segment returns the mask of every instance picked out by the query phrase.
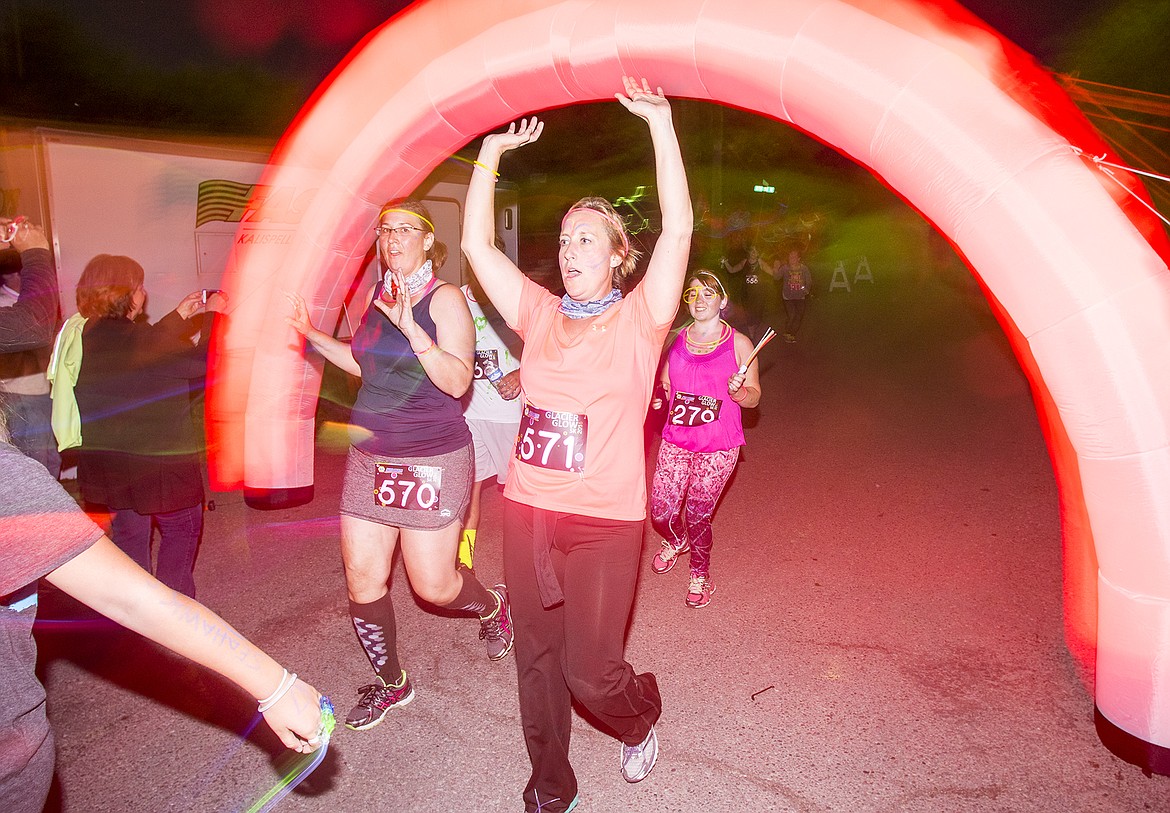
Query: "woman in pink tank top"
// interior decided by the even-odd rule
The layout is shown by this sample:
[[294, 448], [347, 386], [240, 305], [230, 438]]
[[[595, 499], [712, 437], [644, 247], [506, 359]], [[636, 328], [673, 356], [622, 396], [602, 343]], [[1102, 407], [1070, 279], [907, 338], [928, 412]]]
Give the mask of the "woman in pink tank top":
[[716, 586], [710, 577], [711, 525], [714, 509], [738, 459], [740, 447], [744, 444], [741, 409], [758, 405], [761, 394], [757, 361], [742, 366], [754, 350], [750, 338], [730, 327], [721, 317], [729, 301], [722, 283], [711, 271], [700, 270], [691, 278], [683, 295], [693, 321], [681, 330], [671, 346], [662, 373], [662, 385], [668, 397], [668, 409], [651, 490], [651, 517], [655, 526], [664, 537], [661, 550], [654, 557], [651, 568], [661, 575], [671, 570], [680, 554], [690, 551], [690, 577], [686, 599], [687, 607], [700, 608], [708, 605]]

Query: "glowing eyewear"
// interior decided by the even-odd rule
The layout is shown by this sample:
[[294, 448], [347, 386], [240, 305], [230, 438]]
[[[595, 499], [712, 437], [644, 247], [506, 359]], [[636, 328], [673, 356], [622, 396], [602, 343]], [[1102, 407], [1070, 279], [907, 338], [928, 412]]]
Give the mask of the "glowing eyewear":
[[700, 296], [706, 301], [711, 301], [718, 298], [718, 292], [708, 286], [693, 286], [686, 289], [683, 294], [683, 302], [688, 305], [694, 303]]
[[410, 232], [419, 231], [424, 231], [420, 227], [400, 225], [392, 227], [386, 226], [375, 227], [374, 230], [378, 237], [386, 237], [395, 236], [400, 239], [404, 239], [408, 236]]

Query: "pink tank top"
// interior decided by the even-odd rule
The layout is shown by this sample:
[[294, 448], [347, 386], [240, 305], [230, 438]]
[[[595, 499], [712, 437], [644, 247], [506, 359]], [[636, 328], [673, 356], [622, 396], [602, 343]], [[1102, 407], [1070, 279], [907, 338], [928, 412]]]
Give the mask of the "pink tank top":
[[695, 355], [685, 345], [685, 331], [681, 331], [671, 347], [667, 356], [671, 390], [667, 416], [662, 435], [664, 440], [693, 452], [711, 452], [728, 450], [744, 445], [741, 407], [730, 398], [727, 391], [727, 380], [739, 370], [734, 348], [734, 334], [709, 354]]

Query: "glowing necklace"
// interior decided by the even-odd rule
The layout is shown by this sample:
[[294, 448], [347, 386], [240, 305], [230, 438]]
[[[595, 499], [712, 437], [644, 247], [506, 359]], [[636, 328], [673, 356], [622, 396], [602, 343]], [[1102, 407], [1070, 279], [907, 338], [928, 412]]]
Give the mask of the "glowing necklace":
[[686, 345], [700, 354], [708, 353], [720, 345], [732, 335], [732, 329], [725, 321], [720, 320], [721, 328], [719, 336], [715, 339], [710, 341], [697, 341], [692, 339], [690, 331], [694, 324], [688, 325], [684, 332]]

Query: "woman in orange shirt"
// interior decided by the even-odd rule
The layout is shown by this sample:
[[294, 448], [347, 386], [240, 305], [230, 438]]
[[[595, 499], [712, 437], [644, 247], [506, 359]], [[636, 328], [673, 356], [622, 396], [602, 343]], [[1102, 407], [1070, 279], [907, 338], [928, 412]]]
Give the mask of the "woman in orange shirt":
[[654, 725], [662, 709], [655, 676], [637, 673], [624, 659], [624, 632], [632, 608], [646, 511], [645, 457], [642, 431], [661, 348], [677, 310], [685, 274], [693, 223], [687, 180], [669, 104], [662, 93], [626, 77], [624, 93], [615, 96], [629, 111], [648, 122], [654, 149], [663, 226], [642, 281], [624, 297], [618, 283], [633, 272], [639, 253], [631, 248], [624, 224], [607, 200], [586, 197], [572, 206], [561, 224], [559, 264], [566, 295], [560, 299], [527, 278], [494, 244], [493, 184], [502, 154], [538, 139], [544, 126], [534, 118], [484, 138], [468, 191], [462, 247], [484, 289], [506, 321], [526, 342], [520, 373], [524, 412], [505, 490], [504, 567], [512, 595], [521, 716], [533, 771], [523, 795], [527, 811], [567, 811], [576, 807], [579, 789], [568, 758], [572, 699], [576, 699], [621, 740], [621, 770], [627, 782], [639, 782], [652, 770], [658, 753]]

